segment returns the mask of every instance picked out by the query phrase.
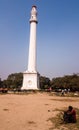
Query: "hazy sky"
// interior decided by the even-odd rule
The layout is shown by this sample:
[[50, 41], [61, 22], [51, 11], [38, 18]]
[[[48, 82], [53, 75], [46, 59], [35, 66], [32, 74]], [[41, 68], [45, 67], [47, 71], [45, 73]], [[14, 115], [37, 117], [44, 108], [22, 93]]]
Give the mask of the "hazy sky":
[[38, 15], [37, 36], [37, 69], [40, 74], [44, 76], [46, 76], [50, 78], [67, 75], [75, 73], [79, 73], [79, 0], [0, 0], [0, 78], [3, 79], [7, 78], [8, 75], [12, 73], [24, 72], [27, 68], [28, 59], [28, 55], [30, 28], [29, 20], [30, 18], [30, 13], [32, 5], [36, 5], [37, 7]]

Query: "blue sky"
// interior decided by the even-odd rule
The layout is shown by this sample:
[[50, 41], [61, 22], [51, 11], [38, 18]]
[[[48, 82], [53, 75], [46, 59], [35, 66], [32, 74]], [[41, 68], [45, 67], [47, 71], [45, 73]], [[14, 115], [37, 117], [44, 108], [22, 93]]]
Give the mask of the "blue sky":
[[46, 76], [50, 78], [62, 76], [71, 74], [75, 73], [79, 73], [79, 0], [0, 0], [0, 78], [2, 79], [6, 79], [10, 73], [23, 72], [27, 70], [28, 56], [29, 40], [30, 26], [29, 21], [30, 17], [30, 13], [32, 5], [36, 5], [37, 7], [38, 15], [37, 36], [37, 69], [40, 74], [44, 76]]

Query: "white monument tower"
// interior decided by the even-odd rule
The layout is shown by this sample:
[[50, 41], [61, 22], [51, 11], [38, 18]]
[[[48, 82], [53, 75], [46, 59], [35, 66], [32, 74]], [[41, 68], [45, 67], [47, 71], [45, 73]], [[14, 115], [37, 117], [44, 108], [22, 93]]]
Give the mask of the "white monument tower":
[[36, 26], [38, 22], [37, 19], [37, 12], [36, 8], [37, 10], [36, 6], [32, 6], [31, 12], [30, 25], [30, 36], [29, 51], [28, 66], [27, 72], [26, 70], [23, 74], [23, 85], [21, 89], [28, 90], [34, 90], [37, 89], [35, 90], [39, 89], [39, 75], [36, 69]]

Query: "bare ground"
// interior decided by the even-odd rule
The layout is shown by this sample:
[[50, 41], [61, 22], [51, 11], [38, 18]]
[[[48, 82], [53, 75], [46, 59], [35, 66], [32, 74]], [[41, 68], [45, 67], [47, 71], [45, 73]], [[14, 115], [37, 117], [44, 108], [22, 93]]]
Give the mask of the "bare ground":
[[[74, 107], [79, 109], [79, 98], [77, 97], [67, 97], [51, 96], [47, 93], [35, 93], [37, 94], [20, 95], [16, 94], [12, 94], [0, 95], [0, 130], [49, 130], [54, 127], [52, 126], [53, 124], [49, 119], [53, 117], [55, 117], [58, 112], [57, 109], [60, 110], [62, 110], [66, 108], [70, 105], [72, 105]], [[54, 129], [52, 130], [56, 130], [58, 129]]]

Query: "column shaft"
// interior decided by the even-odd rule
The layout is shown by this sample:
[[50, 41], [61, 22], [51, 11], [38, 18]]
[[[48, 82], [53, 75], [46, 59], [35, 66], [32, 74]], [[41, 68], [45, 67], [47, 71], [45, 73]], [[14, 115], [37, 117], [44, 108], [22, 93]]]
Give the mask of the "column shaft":
[[30, 40], [29, 49], [29, 53], [28, 66], [28, 71], [31, 72], [35, 72], [36, 70], [36, 22], [31, 22], [30, 25]]

